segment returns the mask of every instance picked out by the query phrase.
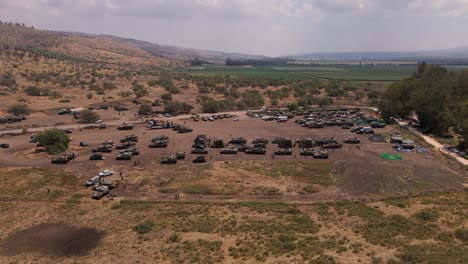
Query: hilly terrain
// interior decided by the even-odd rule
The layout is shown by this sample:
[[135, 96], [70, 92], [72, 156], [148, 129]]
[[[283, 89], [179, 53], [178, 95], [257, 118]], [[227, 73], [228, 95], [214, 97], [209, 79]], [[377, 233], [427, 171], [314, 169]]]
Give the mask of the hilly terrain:
[[214, 51], [185, 48], [164, 45], [160, 45], [148, 42], [125, 38], [107, 35], [95, 35], [82, 33], [68, 32], [60, 32], [34, 29], [33, 27], [27, 27], [20, 24], [0, 24], [0, 44], [20, 48], [38, 49], [59, 54], [69, 58], [91, 62], [97, 62], [110, 64], [115, 63], [166, 66], [180, 66], [186, 64], [189, 60], [200, 59], [211, 62], [220, 63], [228, 58], [245, 59], [261, 59], [265, 57], [261, 56], [257, 56], [234, 53], [227, 53]]

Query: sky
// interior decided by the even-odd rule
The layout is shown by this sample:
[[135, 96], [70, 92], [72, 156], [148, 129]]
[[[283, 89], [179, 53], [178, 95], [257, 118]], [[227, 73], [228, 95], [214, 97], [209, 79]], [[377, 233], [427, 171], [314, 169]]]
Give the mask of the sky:
[[138, 39], [155, 43], [210, 50], [272, 56], [279, 56], [313, 52], [382, 51], [414, 51], [450, 48], [468, 46], [468, 0], [0, 0], [0, 20], [6, 21], [21, 22], [42, 29], [81, 32], [95, 34], [107, 34]]

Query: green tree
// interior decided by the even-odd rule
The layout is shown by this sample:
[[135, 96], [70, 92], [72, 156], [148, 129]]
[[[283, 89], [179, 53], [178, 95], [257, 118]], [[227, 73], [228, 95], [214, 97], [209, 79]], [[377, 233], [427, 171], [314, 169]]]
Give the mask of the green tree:
[[36, 138], [39, 144], [40, 144], [45, 147], [48, 153], [51, 154], [55, 154], [62, 153], [67, 150], [69, 145], [70, 139], [68, 135], [62, 130], [58, 129], [49, 129], [51, 130], [46, 130], [38, 133]]
[[29, 109], [28, 105], [27, 105], [23, 103], [18, 103], [11, 105], [8, 109], [8, 113], [9, 113], [13, 115], [27, 115], [30, 113], [30, 109]]
[[28, 86], [30, 87], [25, 88], [24, 92], [28, 95], [31, 96], [41, 96], [41, 89], [37, 87], [33, 86]]
[[93, 123], [100, 119], [100, 115], [96, 112], [91, 110], [84, 110], [80, 113], [79, 117], [79, 121], [82, 123], [88, 123], [86, 124]]
[[138, 114], [141, 115], [147, 115], [152, 113], [153, 111], [151, 106], [147, 104], [143, 104], [139, 107]]

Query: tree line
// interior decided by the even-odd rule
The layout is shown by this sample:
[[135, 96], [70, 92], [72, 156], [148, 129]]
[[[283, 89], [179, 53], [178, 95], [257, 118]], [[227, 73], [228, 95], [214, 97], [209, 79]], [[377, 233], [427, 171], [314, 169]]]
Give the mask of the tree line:
[[455, 132], [462, 136], [463, 140], [462, 145], [467, 146], [468, 140], [468, 71], [457, 72], [451, 72], [444, 68], [437, 65], [429, 64], [423, 62], [418, 65], [417, 71], [410, 77], [400, 82], [392, 84], [382, 97], [379, 107], [383, 118], [388, 122], [391, 117], [400, 118], [410, 117], [413, 113], [417, 115], [421, 129], [425, 132], [433, 133], [439, 136], [445, 136], [451, 131]]
[[226, 58], [225, 65], [228, 66], [251, 66], [272, 65], [283, 65], [287, 64], [290, 60], [285, 58], [281, 58], [261, 59], [245, 59], [247, 60], [239, 59], [241, 60], [232, 59], [228, 58], [227, 60]]

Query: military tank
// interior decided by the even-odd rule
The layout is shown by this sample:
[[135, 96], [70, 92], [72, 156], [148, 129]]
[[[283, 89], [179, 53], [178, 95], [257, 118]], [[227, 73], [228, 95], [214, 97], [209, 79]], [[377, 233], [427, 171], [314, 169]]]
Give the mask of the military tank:
[[238, 152], [237, 148], [233, 147], [228, 147], [224, 148], [220, 150], [220, 154], [237, 154]]
[[237, 137], [239, 138], [232, 138], [229, 143], [236, 144], [246, 144], [247, 142], [247, 140], [246, 139], [242, 137]]
[[134, 135], [129, 135], [125, 136], [124, 138], [122, 138], [120, 142], [122, 143], [129, 142], [138, 142], [138, 136]]
[[253, 148], [245, 149], [245, 153], [247, 154], [251, 154], [262, 155], [266, 154], [266, 149], [262, 148], [254, 148], [256, 147]]
[[68, 164], [70, 160], [67, 157], [61, 156], [57, 157], [54, 157], [51, 162], [51, 164]]
[[317, 159], [328, 159], [328, 152], [326, 151], [322, 151], [324, 150], [317, 152], [314, 154], [314, 158]]
[[105, 158], [104, 158], [102, 153], [96, 153], [92, 154], [89, 158], [89, 160], [105, 160]]
[[198, 156], [191, 162], [196, 163], [206, 163], [206, 159], [205, 156]]
[[342, 147], [342, 144], [338, 143], [328, 143], [322, 146], [325, 149], [337, 149]]
[[360, 139], [353, 137], [355, 138], [346, 138], [344, 141], [344, 143], [349, 144], [358, 144], [360, 143]]
[[116, 128], [119, 130], [133, 130], [134, 127], [135, 126], [127, 123], [124, 123], [120, 125]]
[[123, 152], [125, 153], [121, 153], [116, 156], [116, 160], [131, 160], [133, 155], [131, 154], [133, 153], [127, 152]]
[[178, 160], [176, 155], [169, 155], [169, 156], [162, 158], [160, 163], [163, 164], [176, 164]]
[[315, 150], [311, 148], [305, 148], [301, 150], [300, 153], [301, 156], [314, 156], [315, 154]]
[[280, 149], [276, 149], [274, 152], [275, 155], [292, 155], [292, 150], [288, 148], [278, 148]]

